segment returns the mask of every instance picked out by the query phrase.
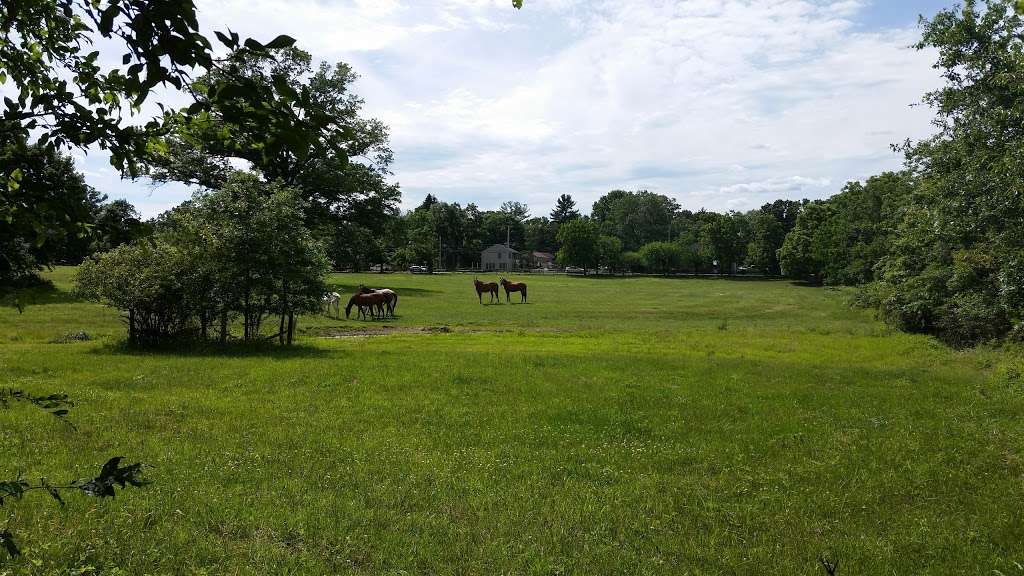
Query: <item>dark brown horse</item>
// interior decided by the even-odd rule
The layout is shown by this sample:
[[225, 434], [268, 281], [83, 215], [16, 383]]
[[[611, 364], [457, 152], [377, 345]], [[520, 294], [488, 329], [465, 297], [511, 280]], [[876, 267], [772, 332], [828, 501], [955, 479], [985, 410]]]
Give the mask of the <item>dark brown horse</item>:
[[358, 306], [358, 314], [366, 319], [368, 310], [371, 317], [376, 317], [375, 312], [383, 317], [386, 295], [376, 292], [367, 294], [359, 293], [354, 294], [350, 299], [346, 307], [346, 318], [350, 318], [350, 312], [353, 306]]
[[511, 282], [501, 277], [500, 282], [505, 291], [507, 301], [510, 302], [510, 292], [521, 292], [521, 302], [524, 303], [527, 301], [527, 285], [524, 283], [517, 283]]
[[397, 305], [398, 297], [397, 293], [390, 289], [385, 288], [379, 289], [371, 289], [363, 285], [359, 285], [358, 292], [362, 294], [367, 294], [376, 293], [383, 294], [386, 298], [384, 303], [386, 307], [386, 311], [393, 319], [395, 316], [394, 312]]
[[490, 303], [493, 303], [496, 298], [500, 301], [500, 298], [497, 283], [484, 283], [475, 278], [474, 279], [474, 285], [480, 302], [482, 305], [482, 294], [486, 292], [490, 294]]

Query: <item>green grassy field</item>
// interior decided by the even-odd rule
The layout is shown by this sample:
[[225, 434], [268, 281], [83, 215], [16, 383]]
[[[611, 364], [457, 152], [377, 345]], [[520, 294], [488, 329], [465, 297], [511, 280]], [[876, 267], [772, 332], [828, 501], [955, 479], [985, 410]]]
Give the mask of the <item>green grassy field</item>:
[[[73, 495], [63, 510], [39, 493], [14, 505], [10, 526], [28, 549], [23, 561], [0, 560], [0, 574], [32, 572], [163, 574], [824, 574], [818, 556], [839, 560], [838, 574], [1024, 574], [1024, 422], [1024, 365], [1017, 350], [952, 351], [925, 337], [893, 333], [866, 311], [848, 308], [846, 293], [769, 281], [529, 277], [530, 304], [480, 306], [468, 276], [338, 275], [331, 279], [343, 293], [360, 282], [399, 291], [398, 319], [384, 323], [305, 317], [294, 349], [133, 352], [119, 346], [124, 332], [114, 311], [70, 297], [71, 269], [50, 273], [59, 290], [37, 294], [25, 312], [0, 307], [0, 386], [71, 394], [76, 430], [41, 412], [20, 406], [0, 412], [0, 478], [18, 473], [57, 480], [88, 476], [113, 454], [148, 463], [152, 485], [104, 501]], [[79, 329], [95, 340], [60, 344], [50, 341]]]

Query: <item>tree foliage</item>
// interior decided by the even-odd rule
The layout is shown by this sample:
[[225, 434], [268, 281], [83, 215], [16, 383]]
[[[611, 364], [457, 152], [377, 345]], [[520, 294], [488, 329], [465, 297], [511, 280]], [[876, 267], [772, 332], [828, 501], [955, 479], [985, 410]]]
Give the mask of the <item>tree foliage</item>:
[[[109, 151], [112, 164], [127, 175], [138, 176], [143, 160], [163, 149], [153, 140], [181, 121], [181, 115], [156, 102], [161, 114], [146, 120], [138, 118], [156, 87], [180, 91], [195, 101], [183, 112], [193, 118], [209, 118], [214, 110], [225, 123], [246, 123], [257, 128], [264, 142], [260, 152], [264, 159], [284, 155], [305, 156], [322, 144], [322, 136], [342, 129], [306, 94], [277, 89], [275, 83], [261, 84], [244, 74], [244, 62], [273, 60], [272, 52], [292, 46], [294, 39], [281, 35], [264, 44], [252, 39], [241, 40], [235, 32], [215, 33], [229, 54], [217, 59], [212, 43], [202, 34], [192, 0], [29, 0], [0, 3], [0, 84], [14, 85], [18, 93], [5, 98], [0, 127], [0, 147], [20, 146], [31, 139], [50, 154], [62, 149], [98, 147]], [[17, 195], [29, 165], [10, 158], [0, 168], [0, 221], [45, 223], [59, 220], [66, 231], [87, 224], [81, 212], [55, 207], [44, 195]], [[120, 49], [119, 66], [105, 64], [116, 59], [92, 49], [95, 44]], [[32, 251], [21, 242], [5, 251], [19, 258]], [[201, 84], [191, 82], [197, 70], [209, 80]], [[37, 232], [36, 237], [46, 244], [53, 234]], [[340, 159], [348, 150], [332, 150]]]
[[[358, 75], [346, 63], [313, 65], [310, 53], [292, 48], [242, 53], [192, 83], [201, 112], [193, 113], [193, 105], [168, 117], [169, 134], [150, 146], [149, 176], [157, 181], [177, 181], [213, 188], [221, 187], [241, 160], [254, 168], [268, 181], [278, 180], [299, 190], [306, 207], [306, 225], [323, 230], [330, 241], [335, 266], [361, 268], [370, 260], [380, 261], [383, 249], [374, 239], [382, 237], [391, 220], [397, 216], [398, 186], [388, 181], [393, 154], [388, 144], [388, 131], [380, 121], [360, 117], [363, 100], [350, 90]], [[246, 92], [236, 92], [230, 99], [215, 91], [228, 79], [236, 79], [277, 102], [290, 115], [305, 120], [317, 130], [268, 136], [265, 124], [275, 120], [259, 101], [253, 101]]]
[[926, 95], [924, 101], [935, 110], [938, 132], [931, 138], [905, 146], [907, 165], [918, 181], [898, 223], [893, 247], [880, 265], [881, 280], [873, 289], [887, 318], [903, 329], [935, 333], [953, 345], [965, 345], [1000, 336], [1021, 325], [1024, 305], [1024, 198], [1019, 192], [1024, 186], [1024, 88], [1018, 79], [1024, 76], [1024, 58], [1019, 40], [1024, 32], [1024, 22], [1009, 0], [967, 1], [961, 7], [940, 11], [933, 19], [924, 21], [919, 49], [935, 49], [939, 55], [936, 65], [945, 79], [944, 86]]
[[652, 242], [641, 247], [639, 254], [648, 270], [652, 272], [666, 275], [674, 271], [683, 265], [684, 254], [682, 249], [678, 244], [670, 242]]
[[635, 192], [613, 190], [594, 203], [591, 214], [603, 234], [613, 235], [621, 239], [625, 250], [636, 250], [641, 246], [651, 241], [670, 240], [673, 218], [679, 210], [679, 205], [675, 200], [666, 196], [643, 190]]
[[[69, 252], [84, 254], [88, 245], [94, 213], [101, 199], [99, 193], [85, 183], [83, 176], [77, 172], [72, 159], [50, 147], [28, 144], [21, 138], [0, 147], [0, 170], [17, 175], [17, 186], [0, 187], [0, 285], [9, 284], [16, 279], [35, 272], [40, 268], [65, 259]], [[32, 210], [24, 209], [31, 204]]]
[[777, 200], [772, 203], [763, 205], [759, 210], [748, 215], [750, 230], [750, 241], [746, 248], [746, 262], [762, 273], [770, 275], [781, 275], [781, 268], [779, 263], [778, 254], [787, 236], [795, 226], [797, 218], [802, 208], [805, 203], [789, 200]]
[[560, 225], [568, 221], [579, 217], [580, 213], [576, 208], [576, 203], [569, 194], [561, 194], [556, 201], [556, 205], [550, 214], [550, 220], [556, 224]]
[[578, 266], [586, 270], [596, 268], [600, 255], [600, 247], [599, 243], [600, 231], [596, 222], [588, 218], [579, 218], [568, 222], [560, 227], [557, 239], [561, 246], [556, 256], [558, 262], [564, 266]]
[[77, 278], [77, 290], [82, 296], [125, 311], [130, 343], [153, 346], [169, 339], [188, 337], [208, 338], [216, 330], [223, 342], [229, 337], [231, 320], [240, 318], [243, 340], [260, 340], [267, 317], [278, 317], [278, 331], [270, 336], [291, 343], [297, 314], [318, 310], [326, 287], [323, 280], [329, 268], [324, 249], [303, 222], [303, 206], [296, 190], [275, 183], [265, 184], [252, 174], [234, 173], [218, 191], [197, 194], [195, 198], [164, 216], [152, 240], [120, 246], [81, 265]]
[[119, 199], [102, 204], [97, 208], [94, 223], [94, 241], [90, 251], [104, 251], [122, 245], [130, 243], [149, 234], [149, 226], [142, 221], [142, 217], [131, 203], [123, 199]]
[[536, 217], [527, 220], [524, 224], [524, 248], [528, 251], [535, 251], [555, 253], [558, 248], [557, 234], [560, 224], [545, 217]]
[[608, 270], [613, 272], [621, 269], [622, 265], [623, 247], [621, 240], [617, 237], [606, 235], [600, 235], [597, 240], [598, 258], [598, 266], [608, 268]]
[[743, 215], [734, 212], [723, 214], [711, 212], [701, 212], [696, 215], [699, 224], [698, 243], [698, 253], [704, 262], [709, 263], [719, 272], [726, 273], [731, 273], [737, 265], [742, 264], [750, 238], [750, 230], [748, 222]]
[[875, 278], [875, 268], [891, 249], [894, 227], [913, 186], [912, 177], [907, 173], [888, 172], [869, 178], [865, 183], [849, 182], [842, 192], [826, 200], [810, 203], [797, 218], [796, 224], [779, 251], [782, 268], [790, 277], [818, 281], [829, 284], [861, 285], [870, 282]]

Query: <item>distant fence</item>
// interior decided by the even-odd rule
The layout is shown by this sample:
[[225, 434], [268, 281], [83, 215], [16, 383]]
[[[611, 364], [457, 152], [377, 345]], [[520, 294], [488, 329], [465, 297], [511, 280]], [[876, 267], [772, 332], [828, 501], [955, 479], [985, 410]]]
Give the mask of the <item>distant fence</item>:
[[[494, 270], [465, 269], [449, 270], [442, 269], [434, 270], [433, 274], [452, 274], [497, 275], [505, 274], [562, 276], [594, 278], [700, 278], [763, 279], [785, 279], [783, 276], [754, 273], [734, 273], [730, 274], [718, 273], [684, 273], [658, 274], [627, 272], [616, 273], [604, 272], [590, 272], [586, 274], [553, 269]], [[377, 271], [361, 271], [357, 272], [350, 269], [344, 270], [334, 270], [333, 273], [358, 273], [381, 274]], [[402, 270], [386, 270], [382, 274], [407, 273]], [[414, 274], [429, 274], [426, 272], [414, 272]]]
[[535, 269], [511, 270], [493, 270], [460, 269], [452, 271], [434, 271], [438, 273], [481, 274], [510, 274], [545, 275], [557, 275], [577, 277], [639, 277], [662, 278], [668, 277], [675, 278], [740, 278], [763, 279], [782, 279], [782, 276], [753, 273], [686, 273], [680, 272], [668, 274], [658, 274], [627, 272], [612, 273], [608, 272], [590, 272], [586, 274], [573, 272], [567, 272], [563, 270]]

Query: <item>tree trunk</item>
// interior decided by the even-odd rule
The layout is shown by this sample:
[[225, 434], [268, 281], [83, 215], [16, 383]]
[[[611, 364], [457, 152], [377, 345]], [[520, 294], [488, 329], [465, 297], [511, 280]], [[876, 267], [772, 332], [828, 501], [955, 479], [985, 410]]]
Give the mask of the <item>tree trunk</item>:
[[247, 341], [250, 339], [251, 315], [250, 290], [247, 288], [243, 302], [243, 339]]
[[296, 323], [293, 312], [289, 312], [288, 315], [287, 338], [287, 345], [291, 345], [293, 342], [294, 331]]

